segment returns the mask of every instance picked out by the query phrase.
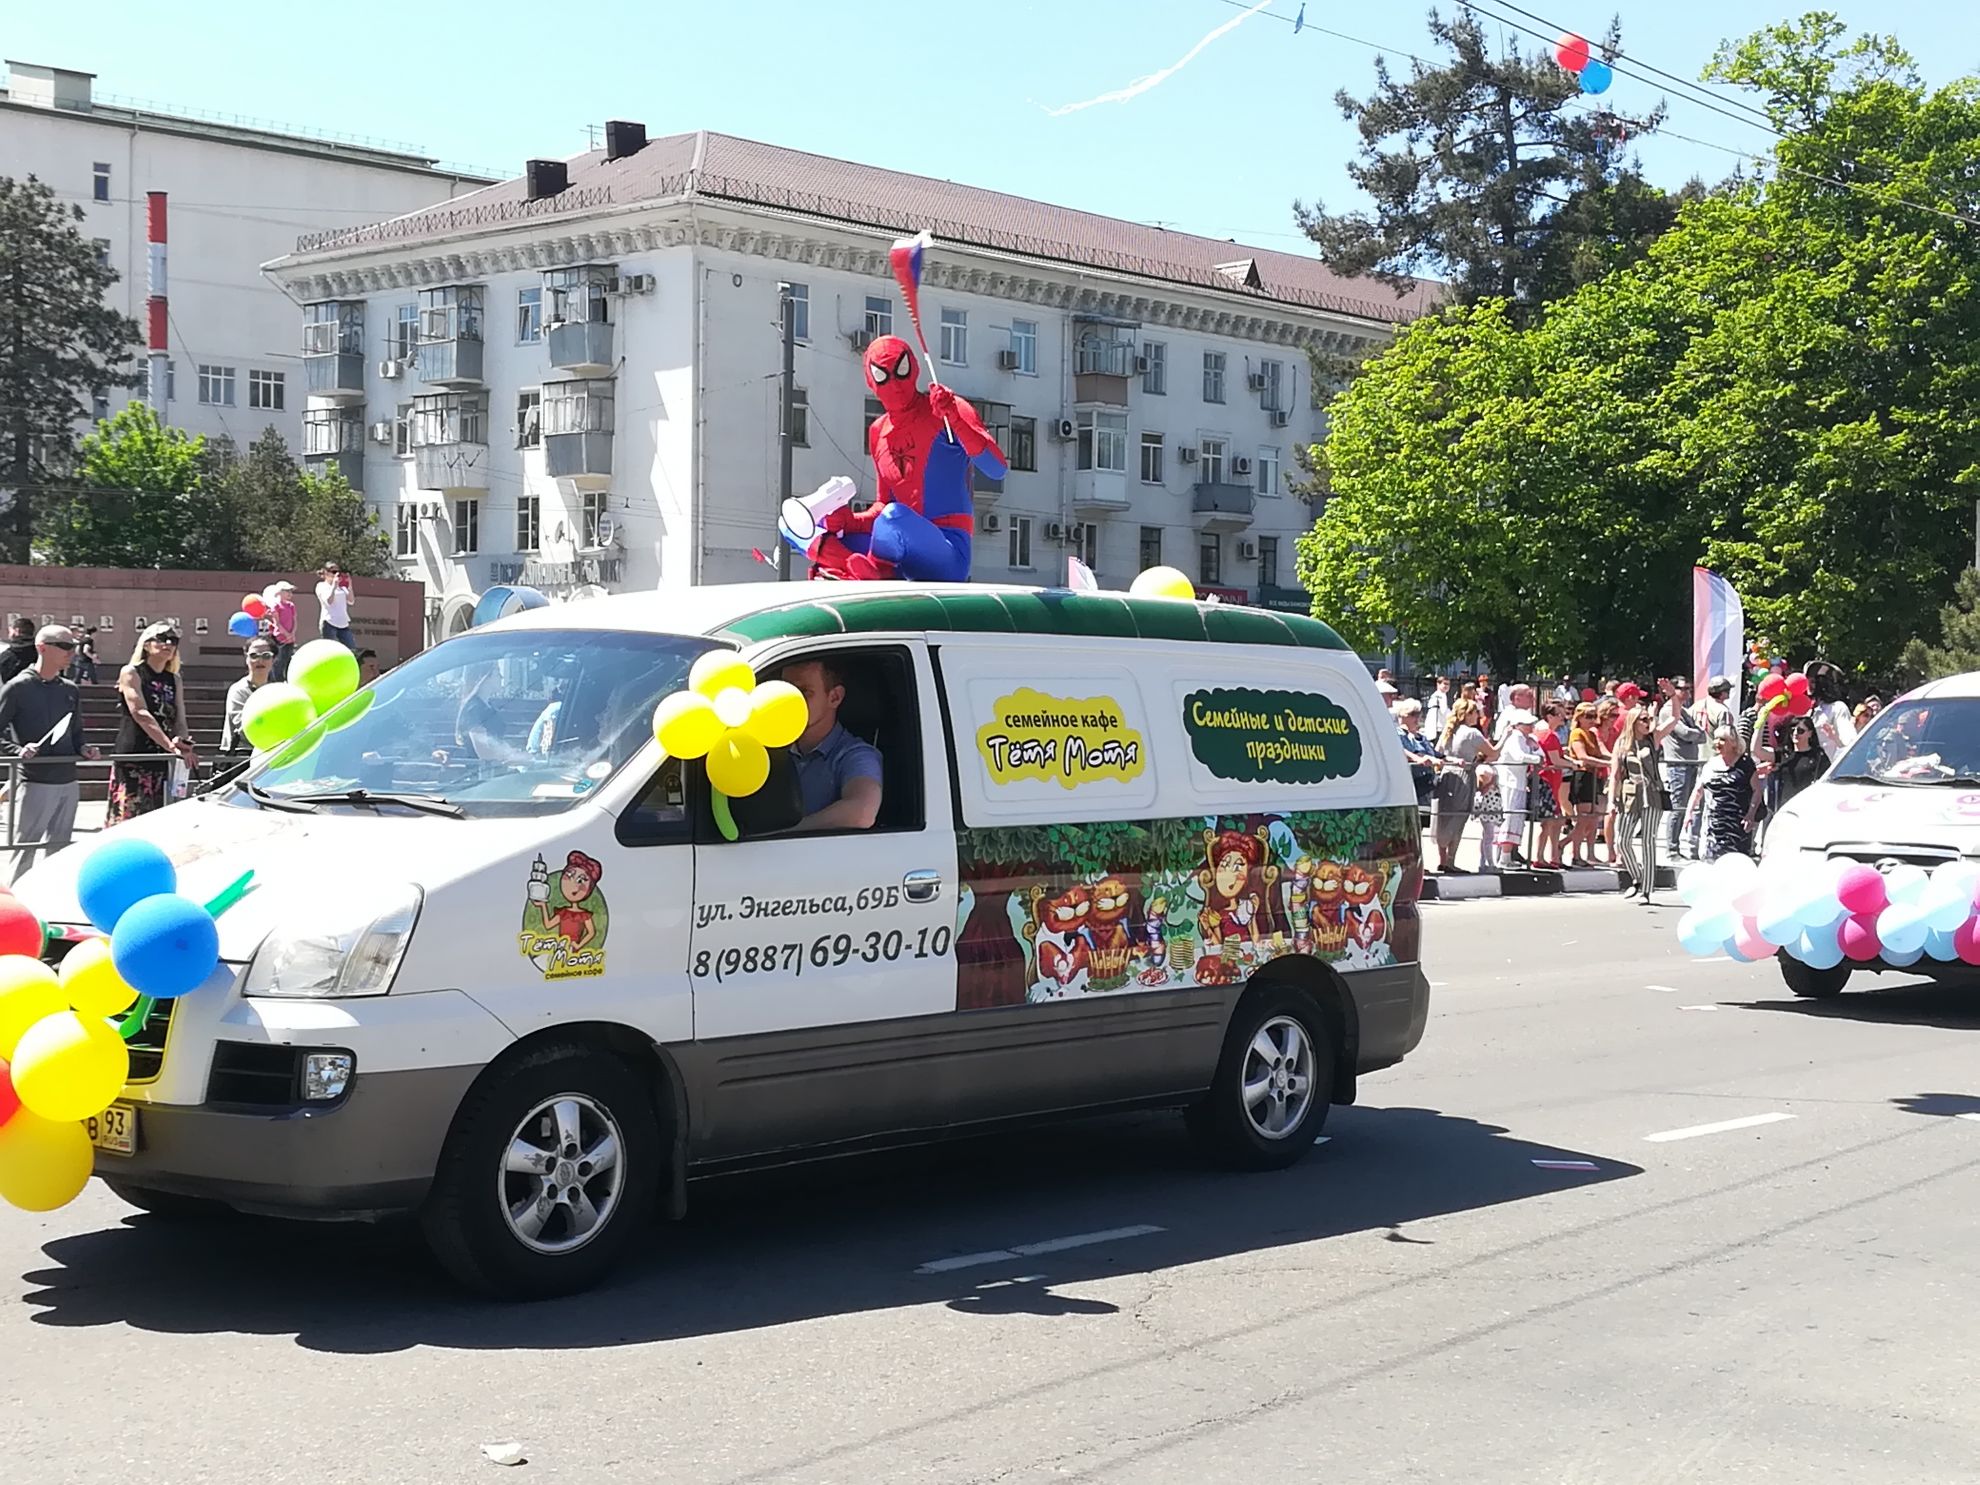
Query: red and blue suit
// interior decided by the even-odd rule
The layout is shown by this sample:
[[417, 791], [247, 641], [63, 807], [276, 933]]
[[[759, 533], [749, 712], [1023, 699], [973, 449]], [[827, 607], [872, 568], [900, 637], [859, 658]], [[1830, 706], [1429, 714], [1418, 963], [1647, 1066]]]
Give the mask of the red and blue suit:
[[817, 568], [833, 576], [866, 580], [898, 577], [915, 581], [963, 582], [969, 579], [974, 527], [971, 468], [1001, 480], [1008, 470], [1005, 458], [971, 404], [938, 384], [919, 391], [917, 355], [905, 340], [888, 334], [870, 343], [863, 360], [866, 381], [886, 411], [873, 424], [867, 441], [878, 481], [875, 503], [860, 512], [845, 507], [824, 518], [806, 553]]

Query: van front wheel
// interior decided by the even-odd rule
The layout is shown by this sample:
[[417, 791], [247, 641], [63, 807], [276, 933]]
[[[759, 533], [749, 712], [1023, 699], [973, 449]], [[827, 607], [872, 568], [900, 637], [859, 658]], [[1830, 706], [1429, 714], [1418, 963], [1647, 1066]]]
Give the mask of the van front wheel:
[[1794, 996], [1805, 998], [1828, 998], [1839, 994], [1845, 989], [1852, 972], [1844, 967], [1818, 969], [1783, 953], [1779, 961], [1785, 985]]
[[429, 1246], [442, 1266], [463, 1285], [496, 1298], [529, 1299], [574, 1293], [593, 1284], [615, 1265], [649, 1223], [658, 1189], [663, 1144], [651, 1103], [630, 1068], [616, 1056], [573, 1044], [541, 1048], [471, 1092], [450, 1130], [420, 1222]]
[[1266, 1170], [1286, 1167], [1298, 1160], [1319, 1136], [1330, 1107], [1335, 1053], [1325, 1020], [1309, 997], [1286, 985], [1245, 998], [1234, 1016], [1211, 1089], [1202, 1102], [1190, 1110], [1189, 1127], [1222, 1163], [1241, 1169]]

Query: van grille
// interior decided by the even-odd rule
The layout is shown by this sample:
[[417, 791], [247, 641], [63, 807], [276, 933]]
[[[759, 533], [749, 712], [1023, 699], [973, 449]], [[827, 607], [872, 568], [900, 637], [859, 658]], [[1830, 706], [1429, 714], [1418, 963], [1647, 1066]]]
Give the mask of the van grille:
[[1961, 858], [1958, 849], [1918, 844], [1901, 846], [1857, 843], [1831, 846], [1827, 854], [1830, 860], [1851, 860], [1874, 866], [1889, 861], [1913, 865], [1929, 870]]

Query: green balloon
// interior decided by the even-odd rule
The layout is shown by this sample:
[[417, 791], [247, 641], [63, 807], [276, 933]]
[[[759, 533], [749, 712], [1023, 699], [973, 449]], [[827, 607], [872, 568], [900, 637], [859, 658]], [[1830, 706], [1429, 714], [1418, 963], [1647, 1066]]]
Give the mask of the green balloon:
[[358, 688], [360, 675], [357, 659], [351, 650], [335, 640], [321, 639], [304, 644], [292, 657], [289, 670], [289, 681], [307, 694], [316, 712], [326, 712], [353, 694]]
[[241, 729], [256, 749], [270, 749], [285, 743], [310, 726], [315, 719], [315, 708], [307, 692], [299, 685], [287, 682], [269, 682], [251, 694], [242, 712]]

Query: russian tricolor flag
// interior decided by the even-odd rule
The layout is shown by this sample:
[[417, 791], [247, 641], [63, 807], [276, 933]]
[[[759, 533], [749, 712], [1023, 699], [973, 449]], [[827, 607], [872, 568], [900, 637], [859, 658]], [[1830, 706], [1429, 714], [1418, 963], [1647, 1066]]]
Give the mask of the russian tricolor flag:
[[925, 230], [912, 237], [896, 240], [890, 251], [890, 261], [893, 273], [901, 288], [908, 311], [924, 356], [929, 352], [919, 312], [919, 290], [927, 251], [932, 245], [931, 235]]
[[1723, 675], [1734, 680], [1734, 705], [1736, 711], [1742, 685], [1744, 645], [1743, 603], [1730, 583], [1706, 568], [1693, 566], [1694, 615], [1693, 636], [1694, 696], [1703, 699], [1714, 676]]

